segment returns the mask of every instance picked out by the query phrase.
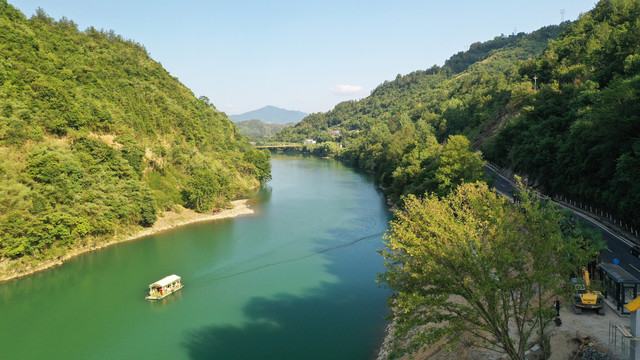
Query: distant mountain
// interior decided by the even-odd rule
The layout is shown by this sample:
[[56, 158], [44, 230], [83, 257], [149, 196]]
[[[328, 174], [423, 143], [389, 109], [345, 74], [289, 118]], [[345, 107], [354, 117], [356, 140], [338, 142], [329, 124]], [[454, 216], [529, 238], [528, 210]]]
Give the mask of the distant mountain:
[[262, 108], [237, 115], [232, 115], [228, 117], [235, 123], [248, 120], [260, 120], [265, 123], [275, 123], [286, 124], [298, 122], [309, 114], [303, 112], [288, 110], [272, 106], [266, 106]]

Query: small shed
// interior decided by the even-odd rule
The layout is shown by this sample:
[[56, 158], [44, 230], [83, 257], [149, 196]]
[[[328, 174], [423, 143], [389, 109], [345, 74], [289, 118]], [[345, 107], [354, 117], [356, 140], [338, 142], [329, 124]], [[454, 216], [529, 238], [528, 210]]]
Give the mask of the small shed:
[[605, 298], [611, 301], [616, 306], [616, 310], [621, 314], [629, 314], [629, 310], [624, 306], [632, 301], [639, 295], [638, 292], [640, 281], [617, 264], [609, 263], [600, 263], [598, 266], [600, 274], [600, 279], [602, 279], [605, 290]]

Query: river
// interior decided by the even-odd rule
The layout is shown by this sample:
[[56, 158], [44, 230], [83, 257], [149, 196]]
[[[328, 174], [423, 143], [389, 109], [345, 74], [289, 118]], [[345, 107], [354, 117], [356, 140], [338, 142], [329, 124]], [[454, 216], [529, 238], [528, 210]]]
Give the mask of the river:
[[[374, 358], [384, 336], [387, 289], [381, 289], [375, 281], [377, 273], [383, 270], [381, 257], [375, 251], [383, 246], [381, 237], [387, 227], [390, 216], [383, 197], [368, 177], [334, 160], [296, 157], [274, 157], [272, 164], [273, 179], [251, 200], [254, 215], [190, 225], [135, 241], [119, 244], [74, 258], [61, 266], [26, 277], [0, 284], [0, 359], [369, 359]], [[144, 301], [148, 284], [173, 273], [183, 276], [184, 290], [160, 301]]]

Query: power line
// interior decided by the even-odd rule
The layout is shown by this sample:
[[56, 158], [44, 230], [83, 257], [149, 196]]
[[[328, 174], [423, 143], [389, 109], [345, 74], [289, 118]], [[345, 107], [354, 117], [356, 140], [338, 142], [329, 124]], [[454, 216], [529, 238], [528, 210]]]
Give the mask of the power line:
[[293, 262], [319, 255], [323, 253], [342, 248], [348, 247], [367, 239], [378, 238], [386, 232], [383, 231], [356, 239], [346, 243], [331, 247], [298, 257], [288, 259], [259, 266], [234, 273], [226, 275], [217, 276], [212, 278], [205, 278], [200, 281], [196, 281], [196, 283], [222, 280], [235, 277], [266, 268]]

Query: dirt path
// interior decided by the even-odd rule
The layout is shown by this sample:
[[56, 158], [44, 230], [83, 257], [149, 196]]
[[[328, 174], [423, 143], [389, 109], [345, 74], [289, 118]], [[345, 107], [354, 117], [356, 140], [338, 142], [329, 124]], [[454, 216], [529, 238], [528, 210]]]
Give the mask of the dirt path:
[[562, 325], [557, 328], [554, 324], [551, 333], [551, 343], [552, 353], [551, 360], [559, 360], [574, 359], [571, 354], [575, 352], [578, 344], [575, 339], [582, 339], [589, 338], [595, 346], [606, 349], [617, 358], [623, 358], [621, 353], [621, 337], [618, 333], [617, 343], [617, 347], [609, 343], [609, 323], [618, 324], [628, 327], [630, 323], [630, 315], [620, 316], [610, 307], [605, 305], [605, 316], [600, 316], [594, 311], [584, 311], [579, 315], [575, 315], [572, 311], [570, 306], [563, 307], [560, 312], [560, 316], [562, 320]]

